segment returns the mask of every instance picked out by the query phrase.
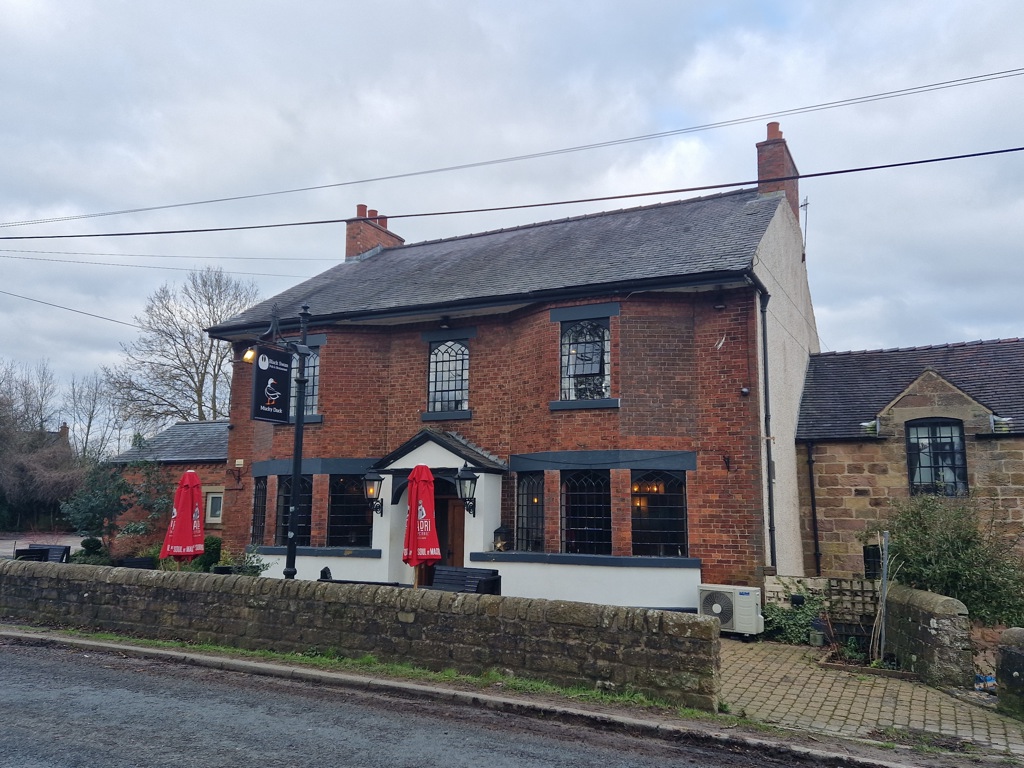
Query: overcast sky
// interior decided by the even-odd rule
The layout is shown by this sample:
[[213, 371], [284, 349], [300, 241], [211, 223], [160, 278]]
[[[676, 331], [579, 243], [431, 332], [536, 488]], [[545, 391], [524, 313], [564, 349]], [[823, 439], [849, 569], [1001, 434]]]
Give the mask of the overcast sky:
[[[344, 218], [364, 202], [388, 215], [545, 202], [746, 181], [756, 177], [755, 143], [765, 138], [767, 121], [778, 119], [800, 171], [807, 174], [1024, 146], [1024, 76], [1024, 6], [1019, 0], [732, 2], [685, 1], [348, 2], [0, 0], [0, 237], [235, 226]], [[1020, 297], [1024, 274], [1024, 152], [804, 181], [808, 266], [822, 350], [871, 349], [1022, 336]], [[138, 237], [0, 241], [0, 358], [29, 363], [45, 357], [63, 380], [114, 363], [134, 328], [50, 306], [58, 305], [130, 324], [159, 285], [180, 282], [189, 269], [218, 265], [273, 295], [343, 259], [344, 224], [238, 232]], [[485, 214], [391, 220], [391, 230], [413, 242], [693, 195]], [[554, 156], [381, 181], [374, 179], [726, 122], [732, 125]], [[776, 117], [778, 112], [1001, 72], [1008, 76], [894, 98]], [[147, 212], [13, 226], [25, 222], [320, 186], [324, 189]]]

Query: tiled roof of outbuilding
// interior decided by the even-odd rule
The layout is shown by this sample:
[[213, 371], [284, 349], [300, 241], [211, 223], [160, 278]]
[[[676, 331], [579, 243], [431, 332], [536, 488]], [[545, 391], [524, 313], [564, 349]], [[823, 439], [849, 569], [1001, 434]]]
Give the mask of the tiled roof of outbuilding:
[[134, 447], [112, 459], [112, 463], [128, 463], [140, 461], [167, 463], [222, 462], [227, 460], [229, 423], [225, 419], [215, 421], [179, 422], [145, 441], [141, 447]]
[[363, 257], [340, 264], [210, 329], [214, 336], [266, 326], [273, 304], [278, 303], [282, 318], [294, 317], [304, 302], [310, 306], [315, 323], [317, 318], [362, 317], [407, 312], [412, 309], [471, 307], [539, 300], [571, 294], [584, 295], [637, 286], [668, 287], [694, 281], [702, 277], [739, 276], [752, 269], [755, 252], [778, 208], [786, 203], [783, 193], [760, 194], [755, 190], [741, 190], [724, 194], [520, 226], [514, 228], [376, 250]]
[[1013, 419], [1013, 431], [1024, 431], [1024, 339], [965, 342], [935, 346], [866, 351], [816, 354], [811, 356], [802, 399], [797, 440], [852, 439], [863, 436], [860, 424], [875, 418], [879, 412], [928, 368], [934, 369], [938, 374], [1001, 417]]

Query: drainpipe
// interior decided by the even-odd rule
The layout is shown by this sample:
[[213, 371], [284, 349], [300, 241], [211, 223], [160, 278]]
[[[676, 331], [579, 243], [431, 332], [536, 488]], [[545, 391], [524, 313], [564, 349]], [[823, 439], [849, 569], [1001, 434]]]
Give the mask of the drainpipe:
[[775, 473], [773, 455], [771, 420], [771, 406], [769, 380], [769, 362], [767, 320], [767, 306], [771, 297], [763, 285], [758, 285], [760, 304], [762, 340], [763, 392], [764, 402], [764, 430], [768, 476], [767, 491], [769, 542], [771, 566], [777, 568], [774, 490]]
[[820, 540], [816, 502], [814, 467], [815, 462], [813, 456], [814, 444], [811, 440], [804, 444], [807, 451], [807, 460], [809, 483], [809, 495], [814, 548], [815, 568], [815, 575], [821, 577], [821, 559], [822, 555], [820, 547]]

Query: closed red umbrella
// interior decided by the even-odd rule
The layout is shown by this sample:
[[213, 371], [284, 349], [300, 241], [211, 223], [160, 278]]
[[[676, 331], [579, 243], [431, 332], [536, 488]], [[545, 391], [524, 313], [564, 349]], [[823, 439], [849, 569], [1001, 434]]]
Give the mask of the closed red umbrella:
[[434, 495], [434, 482], [432, 474], [426, 465], [417, 465], [410, 474], [408, 487], [409, 510], [407, 518], [403, 554], [403, 562], [417, 569], [415, 583], [418, 587], [419, 577], [418, 566], [434, 564], [442, 560], [436, 529]]
[[183, 474], [175, 494], [170, 522], [160, 554], [161, 559], [172, 557], [180, 561], [190, 561], [195, 557], [204, 553], [204, 531], [202, 487], [200, 479], [195, 471], [189, 470]]

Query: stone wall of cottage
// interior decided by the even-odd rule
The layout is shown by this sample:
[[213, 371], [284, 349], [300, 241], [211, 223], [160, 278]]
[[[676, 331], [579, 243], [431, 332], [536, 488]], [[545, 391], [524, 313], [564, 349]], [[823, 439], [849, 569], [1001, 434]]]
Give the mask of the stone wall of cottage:
[[[757, 300], [752, 288], [721, 293], [606, 296], [586, 303], [619, 302], [620, 314], [611, 316], [611, 396], [621, 400], [621, 408], [552, 410], [548, 403], [560, 399], [559, 324], [549, 318], [553, 305], [540, 304], [506, 315], [468, 319], [476, 334], [469, 339], [471, 419], [424, 422], [430, 348], [422, 332], [437, 330], [436, 324], [382, 328], [310, 328], [328, 337], [320, 350], [319, 420], [306, 425], [304, 455], [307, 459], [381, 457], [396, 449], [426, 426], [454, 431], [498, 458], [542, 451], [598, 451], [628, 449], [697, 452], [697, 471], [687, 474], [687, 491], [690, 556], [701, 558], [705, 582], [757, 584], [757, 568], [765, 563], [757, 339]], [[228, 465], [292, 457], [293, 429], [249, 420], [252, 368], [239, 362], [234, 371]], [[226, 490], [224, 523], [228, 541], [236, 547], [249, 542], [253, 497], [253, 477], [244, 472], [240, 483]], [[613, 555], [631, 555], [631, 515], [629, 471], [612, 471]], [[326, 543], [327, 477], [314, 477], [312, 546]], [[559, 518], [557, 474], [546, 473], [548, 509], [556, 533]], [[510, 475], [503, 484], [502, 521], [513, 526], [515, 477]], [[275, 478], [268, 478], [267, 540], [273, 536]], [[548, 537], [549, 551], [557, 551], [557, 538]]]
[[[997, 519], [1011, 524], [1010, 529], [1024, 523], [1024, 436], [992, 432], [991, 411], [931, 371], [927, 371], [878, 415], [878, 437], [866, 435], [861, 441], [825, 442], [798, 446], [798, 463], [801, 473], [800, 492], [805, 574], [817, 574], [809, 478], [813, 474], [815, 504], [822, 577], [859, 578], [864, 576], [863, 546], [878, 542], [866, 540], [866, 531], [887, 518], [892, 500], [909, 497], [905, 422], [925, 418], [951, 418], [963, 421], [969, 489], [978, 499], [992, 507]], [[876, 415], [864, 414], [865, 422]], [[808, 467], [808, 452], [814, 464]]]
[[351, 659], [370, 654], [384, 662], [402, 662], [437, 670], [452, 669], [476, 675], [490, 668], [509, 669], [518, 675], [566, 686], [583, 685], [634, 691], [681, 705], [717, 711], [721, 687], [719, 624], [715, 619], [680, 613], [579, 603], [389, 587], [62, 564], [0, 561], [0, 615], [29, 623], [79, 627], [147, 638], [186, 641], [283, 652], [330, 651]]
[[918, 674], [925, 682], [936, 687], [973, 688], [975, 674], [970, 621], [966, 606], [960, 600], [891, 583], [887, 593], [886, 636], [885, 652], [895, 656], [900, 669]]

